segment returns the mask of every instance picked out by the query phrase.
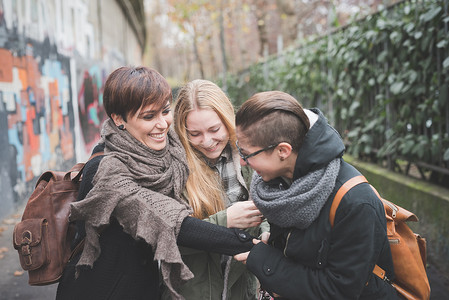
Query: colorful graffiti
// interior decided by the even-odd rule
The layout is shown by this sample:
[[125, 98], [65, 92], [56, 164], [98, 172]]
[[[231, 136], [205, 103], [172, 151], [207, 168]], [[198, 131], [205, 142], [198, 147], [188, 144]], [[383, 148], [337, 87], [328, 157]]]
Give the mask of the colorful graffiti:
[[[86, 160], [99, 140], [101, 125], [106, 117], [103, 107], [103, 86], [109, 71], [127, 63], [124, 54], [117, 50], [128, 47], [114, 34], [104, 36], [113, 43], [96, 44], [103, 39], [96, 38], [95, 33], [102, 31], [96, 27], [98, 22], [90, 23], [89, 12], [90, 5], [85, 1], [28, 1], [0, 0], [0, 146], [0, 173], [2, 177], [0, 184], [0, 217], [10, 212], [30, 196], [38, 176], [47, 170], [67, 170], [77, 161]], [[120, 7], [107, 4], [107, 8], [122, 18]], [[99, 20], [110, 20], [110, 13], [98, 15]]]
[[[43, 58], [34, 52], [35, 45], [28, 43], [24, 55], [16, 55], [9, 49], [0, 49], [0, 83], [1, 99], [7, 118], [7, 134], [9, 144], [15, 149], [18, 180], [25, 182], [31, 181], [45, 169], [50, 168], [58, 168], [58, 162], [74, 159], [73, 109], [70, 94], [70, 76], [68, 60], [60, 57], [56, 59]], [[3, 135], [5, 129], [1, 129]]]
[[106, 117], [103, 106], [103, 86], [106, 75], [104, 70], [97, 66], [93, 66], [89, 70], [85, 70], [80, 81], [82, 84], [78, 91], [78, 98], [79, 118], [82, 136], [84, 143], [84, 151], [89, 154], [100, 138], [100, 129], [102, 123]]

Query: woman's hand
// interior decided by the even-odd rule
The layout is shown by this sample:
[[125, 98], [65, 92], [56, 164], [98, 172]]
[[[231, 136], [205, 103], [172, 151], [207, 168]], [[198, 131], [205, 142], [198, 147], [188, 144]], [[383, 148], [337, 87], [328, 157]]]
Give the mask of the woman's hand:
[[270, 236], [270, 232], [263, 232], [260, 237], [260, 239], [263, 243], [268, 244], [268, 240]]
[[[250, 252], [250, 251], [242, 253], [241, 253], [234, 255], [234, 259], [243, 263], [244, 264], [246, 264], [247, 259]], [[258, 244], [262, 240], [254, 239], [253, 240], [253, 244]]]
[[246, 228], [258, 226], [263, 220], [263, 216], [251, 200], [247, 200], [249, 201], [244, 201], [238, 202], [227, 208], [227, 228], [233, 228], [246, 229]]

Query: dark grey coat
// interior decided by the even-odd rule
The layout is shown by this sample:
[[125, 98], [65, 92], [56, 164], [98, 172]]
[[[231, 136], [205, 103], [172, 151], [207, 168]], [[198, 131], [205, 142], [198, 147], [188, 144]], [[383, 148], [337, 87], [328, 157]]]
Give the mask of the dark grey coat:
[[[368, 184], [360, 184], [349, 191], [343, 198], [336, 213], [335, 222], [332, 230], [329, 221], [329, 212], [332, 201], [338, 188], [349, 179], [360, 174], [357, 170], [342, 159], [341, 167], [334, 190], [317, 218], [307, 229], [281, 228], [272, 223], [269, 245], [260, 243], [252, 249], [247, 261], [247, 266], [258, 278], [265, 289], [280, 295], [287, 299], [398, 299], [395, 290], [389, 285], [371, 273], [376, 263], [387, 272], [387, 276], [393, 279], [394, 275], [390, 248], [386, 233], [386, 220], [383, 206]], [[330, 126], [319, 110], [315, 109], [315, 113], [319, 114], [319, 118], [308, 133], [298, 154], [293, 181], [310, 172], [324, 167], [332, 160], [342, 156], [345, 148], [338, 133]], [[272, 183], [279, 186], [279, 182]]]

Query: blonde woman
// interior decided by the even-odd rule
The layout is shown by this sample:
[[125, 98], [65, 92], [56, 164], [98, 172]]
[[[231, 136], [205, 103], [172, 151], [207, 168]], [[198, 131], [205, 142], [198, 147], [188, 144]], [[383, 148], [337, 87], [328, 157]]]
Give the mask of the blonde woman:
[[[254, 236], [258, 236], [265, 232], [263, 237], [267, 236], [269, 227], [266, 222], [262, 223], [263, 217], [248, 196], [247, 181], [251, 173], [249, 169], [241, 170], [240, 159], [235, 144], [236, 138], [235, 134], [234, 111], [232, 104], [223, 91], [215, 84], [206, 80], [195, 80], [185, 85], [179, 92], [175, 106], [174, 115], [175, 129], [186, 152], [187, 160], [190, 171], [186, 186], [185, 195], [194, 211], [193, 216], [199, 219], [205, 219], [212, 223], [233, 228], [247, 229]], [[180, 288], [179, 292], [187, 299], [256, 299], [257, 280], [246, 268], [243, 264], [224, 255], [185, 248], [181, 248], [183, 260], [193, 273], [195, 277]]]

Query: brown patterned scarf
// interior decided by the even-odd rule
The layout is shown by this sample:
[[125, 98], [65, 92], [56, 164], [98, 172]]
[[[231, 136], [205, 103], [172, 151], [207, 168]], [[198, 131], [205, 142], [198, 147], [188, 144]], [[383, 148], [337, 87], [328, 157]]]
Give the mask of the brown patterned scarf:
[[176, 299], [183, 299], [175, 291], [174, 287], [189, 279], [194, 277], [181, 258], [176, 241], [182, 222], [192, 211], [188, 204], [180, 198], [188, 176], [188, 169], [184, 150], [177, 136], [173, 130], [169, 131], [167, 146], [163, 150], [157, 151], [151, 149], [138, 141], [126, 131], [120, 131], [110, 119], [104, 123], [101, 133], [105, 148], [105, 156], [102, 160], [93, 181], [94, 186], [84, 200], [72, 204], [70, 221], [85, 220], [86, 236], [84, 249], [77, 266], [78, 273], [80, 266], [93, 266], [94, 261], [98, 258], [101, 252], [98, 233], [100, 228], [107, 226], [110, 221], [110, 217], [114, 217], [124, 229], [124, 231], [135, 239], [142, 239], [152, 246], [155, 260], [160, 260], [163, 280]]

